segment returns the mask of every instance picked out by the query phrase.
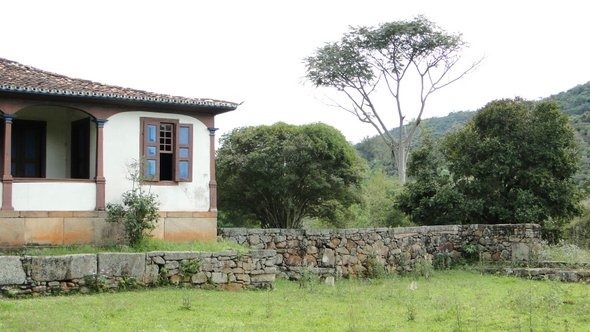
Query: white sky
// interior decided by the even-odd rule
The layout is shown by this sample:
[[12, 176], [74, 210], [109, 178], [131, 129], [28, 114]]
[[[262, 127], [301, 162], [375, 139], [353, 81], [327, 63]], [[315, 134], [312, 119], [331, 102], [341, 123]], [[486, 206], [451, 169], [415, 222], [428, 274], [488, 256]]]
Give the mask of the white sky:
[[236, 127], [273, 123], [279, 121], [295, 124], [322, 122], [335, 126], [353, 143], [376, 134], [369, 125], [362, 124], [351, 115], [324, 103], [329, 90], [317, 89], [305, 82], [303, 60], [326, 42], [339, 40], [351, 25], [374, 26], [384, 22], [411, 19], [421, 13], [449, 32], [460, 32], [471, 47], [464, 53], [467, 61], [485, 55], [485, 60], [477, 71], [451, 86], [441, 90], [429, 101], [425, 117], [441, 116], [453, 111], [478, 109], [493, 99], [519, 96], [534, 99], [554, 94], [590, 80], [590, 0], [506, 0], [484, 1], [437, 0], [377, 1], [322, 0], [274, 1], [251, 0], [187, 1], [132, 1], [128, 0], [74, 1], [56, 0], [50, 1], [0, 0], [0, 57], [72, 77], [87, 79], [103, 83], [189, 97], [212, 98], [244, 103], [235, 111], [217, 117], [216, 124], [222, 134]]

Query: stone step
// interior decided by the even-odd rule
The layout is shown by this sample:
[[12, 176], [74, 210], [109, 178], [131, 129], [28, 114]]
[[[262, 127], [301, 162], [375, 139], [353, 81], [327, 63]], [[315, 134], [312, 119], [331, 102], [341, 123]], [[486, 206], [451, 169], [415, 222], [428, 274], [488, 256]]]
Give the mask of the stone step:
[[590, 263], [582, 263], [580, 262], [574, 263], [562, 261], [541, 261], [536, 263], [535, 262], [535, 267], [555, 268], [574, 269], [590, 269]]
[[541, 267], [537, 267], [533, 268], [529, 267], [485, 267], [480, 270], [485, 273], [503, 274], [505, 275], [514, 276], [536, 280], [552, 280], [566, 282], [571, 282], [590, 283], [590, 269], [571, 269], [563, 268]]

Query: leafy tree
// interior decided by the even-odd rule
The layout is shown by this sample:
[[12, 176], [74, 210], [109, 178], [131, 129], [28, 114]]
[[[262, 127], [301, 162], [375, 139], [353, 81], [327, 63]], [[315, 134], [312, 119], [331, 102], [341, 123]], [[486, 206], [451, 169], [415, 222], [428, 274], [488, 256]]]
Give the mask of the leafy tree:
[[303, 217], [319, 217], [329, 219], [335, 219], [333, 207], [338, 205], [347, 206], [357, 201], [358, 186], [361, 179], [363, 163], [354, 149], [335, 128], [322, 124], [314, 124], [299, 126], [278, 123], [271, 126], [248, 127], [236, 129], [222, 138], [222, 145], [217, 154], [217, 169], [219, 192], [219, 207], [227, 218], [235, 218], [233, 224], [260, 222], [262, 227], [297, 228], [301, 226]]
[[355, 227], [396, 227], [409, 225], [403, 213], [394, 204], [395, 195], [401, 190], [401, 186], [396, 178], [387, 175], [383, 169], [377, 167], [368, 171], [368, 173], [361, 186], [362, 199], [361, 203], [357, 204], [357, 213], [355, 213], [356, 221]]
[[402, 211], [407, 214], [413, 223], [424, 225], [457, 224], [463, 219], [463, 211], [462, 206], [464, 202], [463, 197], [458, 191], [447, 167], [446, 159], [438, 143], [434, 141], [429, 137], [425, 137], [422, 145], [411, 153], [408, 168], [408, 175], [415, 180], [405, 184], [404, 188], [395, 200], [396, 206]]
[[[411, 150], [422, 146], [422, 139], [423, 135], [427, 139], [438, 139], [445, 136], [449, 133], [463, 126], [475, 115], [475, 111], [461, 111], [457, 112], [453, 112], [443, 117], [438, 117], [423, 119], [418, 129], [412, 142]], [[388, 174], [392, 175], [396, 174], [395, 167], [391, 158], [391, 151], [379, 135], [372, 137], [367, 137], [355, 145], [355, 147], [361, 156], [367, 160], [371, 166], [381, 166]], [[399, 135], [399, 128], [392, 129], [393, 136]]]
[[555, 102], [544, 102], [534, 103], [517, 99], [494, 101], [485, 106], [466, 127], [447, 137], [445, 144], [445, 155], [456, 185], [463, 198], [464, 222], [481, 223], [524, 223], [568, 220], [579, 213], [579, 193], [572, 179], [578, 168], [579, 157], [573, 131], [568, 122], [567, 116], [560, 112]]
[[333, 218], [329, 220], [317, 218], [305, 218], [303, 222], [305, 228], [315, 229], [334, 228], [359, 228], [408, 226], [410, 224], [405, 214], [396, 207], [393, 203], [396, 196], [402, 188], [397, 178], [389, 175], [379, 166], [369, 167], [364, 173], [360, 185], [358, 202], [346, 207], [339, 204], [329, 205], [325, 207], [332, 210]]
[[[343, 94], [351, 104], [337, 104], [340, 108], [353, 114], [361, 121], [372, 125], [388, 147], [393, 158], [401, 184], [406, 181], [406, 160], [416, 129], [420, 123], [429, 96], [440, 89], [456, 81], [475, 68], [478, 62], [474, 63], [466, 69], [456, 72], [455, 68], [460, 59], [460, 52], [465, 45], [460, 35], [448, 33], [423, 17], [420, 16], [411, 21], [399, 21], [383, 24], [377, 27], [363, 27], [353, 28], [338, 42], [329, 43], [316, 50], [315, 54], [305, 59], [307, 79], [317, 87], [328, 87], [335, 88]], [[407, 114], [402, 102], [403, 82], [417, 82], [417, 118], [408, 126], [403, 125]], [[388, 93], [393, 99], [394, 111], [388, 105], [381, 109], [376, 103], [381, 92]], [[399, 130], [396, 135], [390, 131], [393, 126], [386, 123], [386, 119], [395, 113], [397, 117]]]

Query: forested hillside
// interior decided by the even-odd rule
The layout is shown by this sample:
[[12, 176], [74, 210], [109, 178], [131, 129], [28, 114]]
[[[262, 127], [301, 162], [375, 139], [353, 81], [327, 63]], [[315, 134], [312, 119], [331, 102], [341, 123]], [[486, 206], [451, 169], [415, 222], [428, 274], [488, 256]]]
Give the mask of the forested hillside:
[[[546, 98], [556, 100], [559, 104], [562, 111], [570, 116], [570, 121], [576, 132], [580, 141], [580, 151], [582, 159], [580, 171], [576, 177], [577, 182], [582, 185], [586, 186], [590, 179], [590, 81]], [[435, 139], [437, 139], [464, 125], [475, 113], [475, 111], [463, 111], [451, 113], [445, 117], [429, 118], [422, 121], [420, 133], [414, 143], [415, 147], [420, 145], [420, 137], [426, 133]], [[392, 164], [391, 153], [378, 135], [373, 137], [366, 138], [355, 146], [356, 148], [363, 157], [369, 161], [370, 165], [382, 165], [386, 171], [391, 174], [396, 173]], [[398, 129], [394, 129], [394, 136]]]
[[558, 101], [563, 112], [569, 115], [571, 123], [575, 130], [580, 142], [581, 165], [580, 170], [576, 176], [577, 182], [587, 188], [590, 183], [590, 82], [577, 86], [567, 91], [548, 97], [548, 99], [553, 99]]

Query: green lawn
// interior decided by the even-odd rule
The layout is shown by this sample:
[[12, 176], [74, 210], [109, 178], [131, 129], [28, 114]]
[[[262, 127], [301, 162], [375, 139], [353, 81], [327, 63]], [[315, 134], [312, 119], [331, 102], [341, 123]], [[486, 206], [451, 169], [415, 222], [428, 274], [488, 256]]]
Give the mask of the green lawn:
[[104, 252], [134, 252], [165, 251], [186, 251], [209, 252], [216, 252], [229, 250], [241, 253], [248, 253], [250, 249], [231, 241], [222, 240], [205, 242], [199, 241], [188, 243], [174, 243], [156, 239], [149, 238], [142, 241], [138, 246], [134, 247], [119, 245], [104, 247], [99, 247], [90, 245], [68, 246], [40, 247], [33, 247], [21, 249], [15, 249], [3, 253], [0, 248], [0, 254], [40, 256], [51, 256], [77, 254], [94, 254]]
[[309, 288], [300, 288], [298, 283], [280, 280], [273, 291], [241, 291], [237, 292], [172, 288], [156, 289], [131, 292], [21, 299], [0, 299], [0, 331], [278, 331], [540, 331], [588, 331], [590, 327], [590, 284], [567, 284], [548, 281], [533, 281], [461, 271], [436, 272], [430, 280], [418, 279], [416, 290], [409, 290], [413, 279], [398, 277], [371, 281], [355, 280], [338, 280], [334, 286], [316, 284]]

